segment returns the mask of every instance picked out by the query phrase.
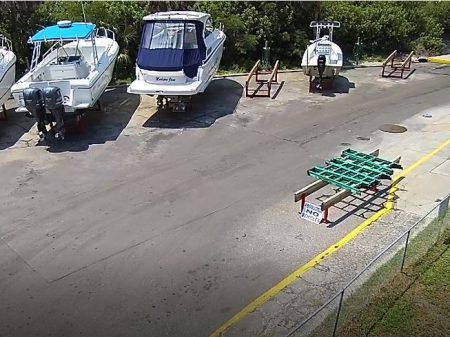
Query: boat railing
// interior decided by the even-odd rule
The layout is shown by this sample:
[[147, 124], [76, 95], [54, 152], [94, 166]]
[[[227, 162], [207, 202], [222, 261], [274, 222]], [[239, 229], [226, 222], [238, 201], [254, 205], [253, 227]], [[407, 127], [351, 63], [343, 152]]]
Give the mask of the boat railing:
[[96, 37], [100, 37], [111, 38], [115, 41], [115, 35], [114, 31], [111, 30], [107, 28], [103, 27], [100, 27], [96, 29]]
[[321, 37], [320, 34], [322, 29], [328, 29], [329, 33], [329, 38], [327, 38], [331, 41], [333, 41], [333, 32], [334, 28], [340, 28], [340, 22], [336, 21], [322, 20], [324, 21], [313, 21], [310, 23], [310, 27], [315, 28], [316, 28], [316, 39], [318, 39]]
[[340, 28], [340, 22], [336, 21], [329, 21], [326, 20], [322, 21], [313, 21], [310, 23], [310, 27], [315, 28], [328, 28], [326, 29], [335, 28]]
[[42, 56], [42, 60], [45, 60], [47, 56], [49, 56], [56, 48], [60, 48], [58, 47], [63, 45], [62, 44], [61, 42], [57, 42], [53, 44], [50, 49], [47, 50]]
[[5, 35], [0, 34], [0, 46], [1, 48], [5, 48], [5, 46], [7, 50], [12, 50], [12, 44], [10, 40], [4, 36]]

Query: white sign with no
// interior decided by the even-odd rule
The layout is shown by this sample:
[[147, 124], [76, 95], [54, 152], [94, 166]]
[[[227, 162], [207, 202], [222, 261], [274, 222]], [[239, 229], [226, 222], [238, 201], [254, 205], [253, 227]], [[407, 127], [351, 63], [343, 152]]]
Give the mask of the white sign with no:
[[301, 218], [315, 223], [318, 224], [322, 221], [323, 215], [323, 213], [320, 206], [307, 202], [306, 202], [303, 209], [301, 214]]

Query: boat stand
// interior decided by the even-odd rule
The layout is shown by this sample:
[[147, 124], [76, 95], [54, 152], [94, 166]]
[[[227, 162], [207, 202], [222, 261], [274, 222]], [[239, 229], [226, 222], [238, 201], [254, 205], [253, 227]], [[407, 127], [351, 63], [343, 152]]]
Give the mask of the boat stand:
[[301, 202], [300, 213], [303, 211], [306, 201], [306, 197], [328, 185], [332, 185], [338, 188], [337, 193], [322, 201], [319, 207], [323, 214], [322, 222], [329, 223], [329, 208], [353, 194], [361, 194], [362, 191], [367, 190], [378, 191], [378, 187], [381, 179], [391, 179], [394, 172], [393, 169], [401, 169], [402, 167], [399, 163], [401, 158], [400, 156], [391, 161], [379, 157], [379, 149], [367, 154], [350, 149], [346, 149], [339, 157], [326, 161], [325, 166], [317, 166], [306, 171], [308, 175], [318, 179], [309, 185], [297, 191], [294, 195], [294, 202]]
[[408, 55], [403, 61], [398, 59], [400, 56], [398, 51], [394, 50], [385, 60], [382, 65], [382, 71], [381, 76], [386, 78], [388, 77], [406, 79], [416, 70], [411, 66], [412, 60], [412, 56], [414, 55], [414, 51], [411, 51]]
[[7, 110], [4, 104], [3, 103], [2, 108], [0, 115], [0, 120], [8, 120], [7, 111]]
[[[271, 97], [271, 93], [272, 85], [276, 84], [277, 85], [279, 84], [278, 79], [279, 64], [280, 64], [278, 59], [272, 69], [270, 69], [265, 71], [261, 69], [261, 62], [262, 61], [258, 60], [248, 75], [245, 84], [245, 96], [253, 98], [254, 97]], [[255, 81], [258, 86], [255, 88], [249, 88], [253, 76], [255, 76]], [[269, 75], [269, 78], [261, 78], [261, 75]]]
[[166, 110], [170, 110], [174, 112], [184, 112], [192, 108], [192, 96], [165, 96], [159, 95], [161, 96], [157, 96], [157, 108], [160, 109]]

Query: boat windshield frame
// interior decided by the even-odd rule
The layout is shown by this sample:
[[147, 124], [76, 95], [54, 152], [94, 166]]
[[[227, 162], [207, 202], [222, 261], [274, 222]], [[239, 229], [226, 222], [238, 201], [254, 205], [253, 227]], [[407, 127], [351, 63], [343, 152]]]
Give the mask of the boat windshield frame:
[[[97, 27], [96, 29], [94, 24], [94, 29], [86, 36], [83, 38], [74, 37], [76, 38], [56, 38], [44, 39], [36, 41], [33, 41], [31, 36], [28, 41], [28, 42], [34, 45], [30, 71], [35, 70], [40, 61], [44, 60], [46, 56], [47, 56], [57, 48], [61, 48], [64, 49], [65, 44], [76, 41], [77, 43], [76, 50], [78, 50], [79, 41], [83, 40], [86, 41], [90, 41], [92, 45], [93, 63], [96, 69], [98, 65], [98, 55], [97, 48], [95, 40], [98, 37], [103, 37], [110, 38], [115, 41], [115, 33], [109, 29], [102, 27]], [[42, 43], [53, 43], [49, 49], [41, 56], [41, 47]]]
[[196, 76], [198, 69], [206, 58], [207, 51], [204, 33], [205, 27], [204, 22], [200, 20], [184, 19], [153, 19], [149, 20], [145, 20], [136, 63], [139, 68], [152, 71], [178, 71], [183, 70], [188, 77], [192, 78]]
[[[197, 38], [197, 29], [196, 22], [200, 22], [203, 26], [204, 31], [204, 25], [202, 21], [194, 20], [172, 19], [154, 19], [152, 20], [146, 20], [144, 24], [140, 48], [151, 49], [149, 50], [158, 49], [178, 49], [182, 50], [197, 49], [199, 48], [199, 42]], [[169, 25], [173, 26], [178, 25], [179, 27], [176, 32], [174, 36], [178, 35], [178, 32], [182, 31], [181, 39], [179, 38], [175, 39], [175, 48], [173, 43], [170, 45], [161, 45], [161, 42], [165, 42], [167, 37], [169, 37], [168, 30], [175, 28], [173, 27], [166, 27]], [[186, 37], [187, 25], [193, 25], [193, 29], [192, 31], [195, 38], [195, 46], [190, 46], [190, 48], [186, 48]], [[157, 24], [161, 24], [166, 25], [167, 26], [155, 34], [155, 28]], [[154, 37], [160, 35], [159, 45], [153, 45]], [[148, 34], [149, 26], [151, 26], [151, 34]], [[204, 32], [202, 32], [202, 38], [204, 44]]]

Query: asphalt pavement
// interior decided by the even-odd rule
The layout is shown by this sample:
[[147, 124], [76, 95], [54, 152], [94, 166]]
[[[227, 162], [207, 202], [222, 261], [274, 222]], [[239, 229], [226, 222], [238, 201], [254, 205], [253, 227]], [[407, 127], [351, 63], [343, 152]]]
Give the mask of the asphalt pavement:
[[193, 111], [183, 114], [156, 111], [153, 98], [128, 95], [123, 87], [109, 90], [102, 97], [106, 111], [87, 113], [85, 133], [69, 132], [64, 143], [37, 144], [36, 132], [29, 120], [9, 110], [9, 121], [0, 123], [0, 336], [165, 336], [206, 337], [254, 298], [347, 233], [359, 223], [349, 218], [330, 227], [301, 221], [292, 199], [294, 191], [312, 181], [305, 171], [345, 149], [360, 144], [383, 124], [399, 123], [423, 110], [447, 104], [450, 81], [450, 68], [422, 65], [406, 80], [380, 79], [380, 68], [361, 68], [343, 72], [334, 89], [324, 93], [307, 94], [305, 76], [300, 73], [281, 74], [282, 86], [275, 98], [242, 98], [242, 78], [217, 79], [194, 102]]

